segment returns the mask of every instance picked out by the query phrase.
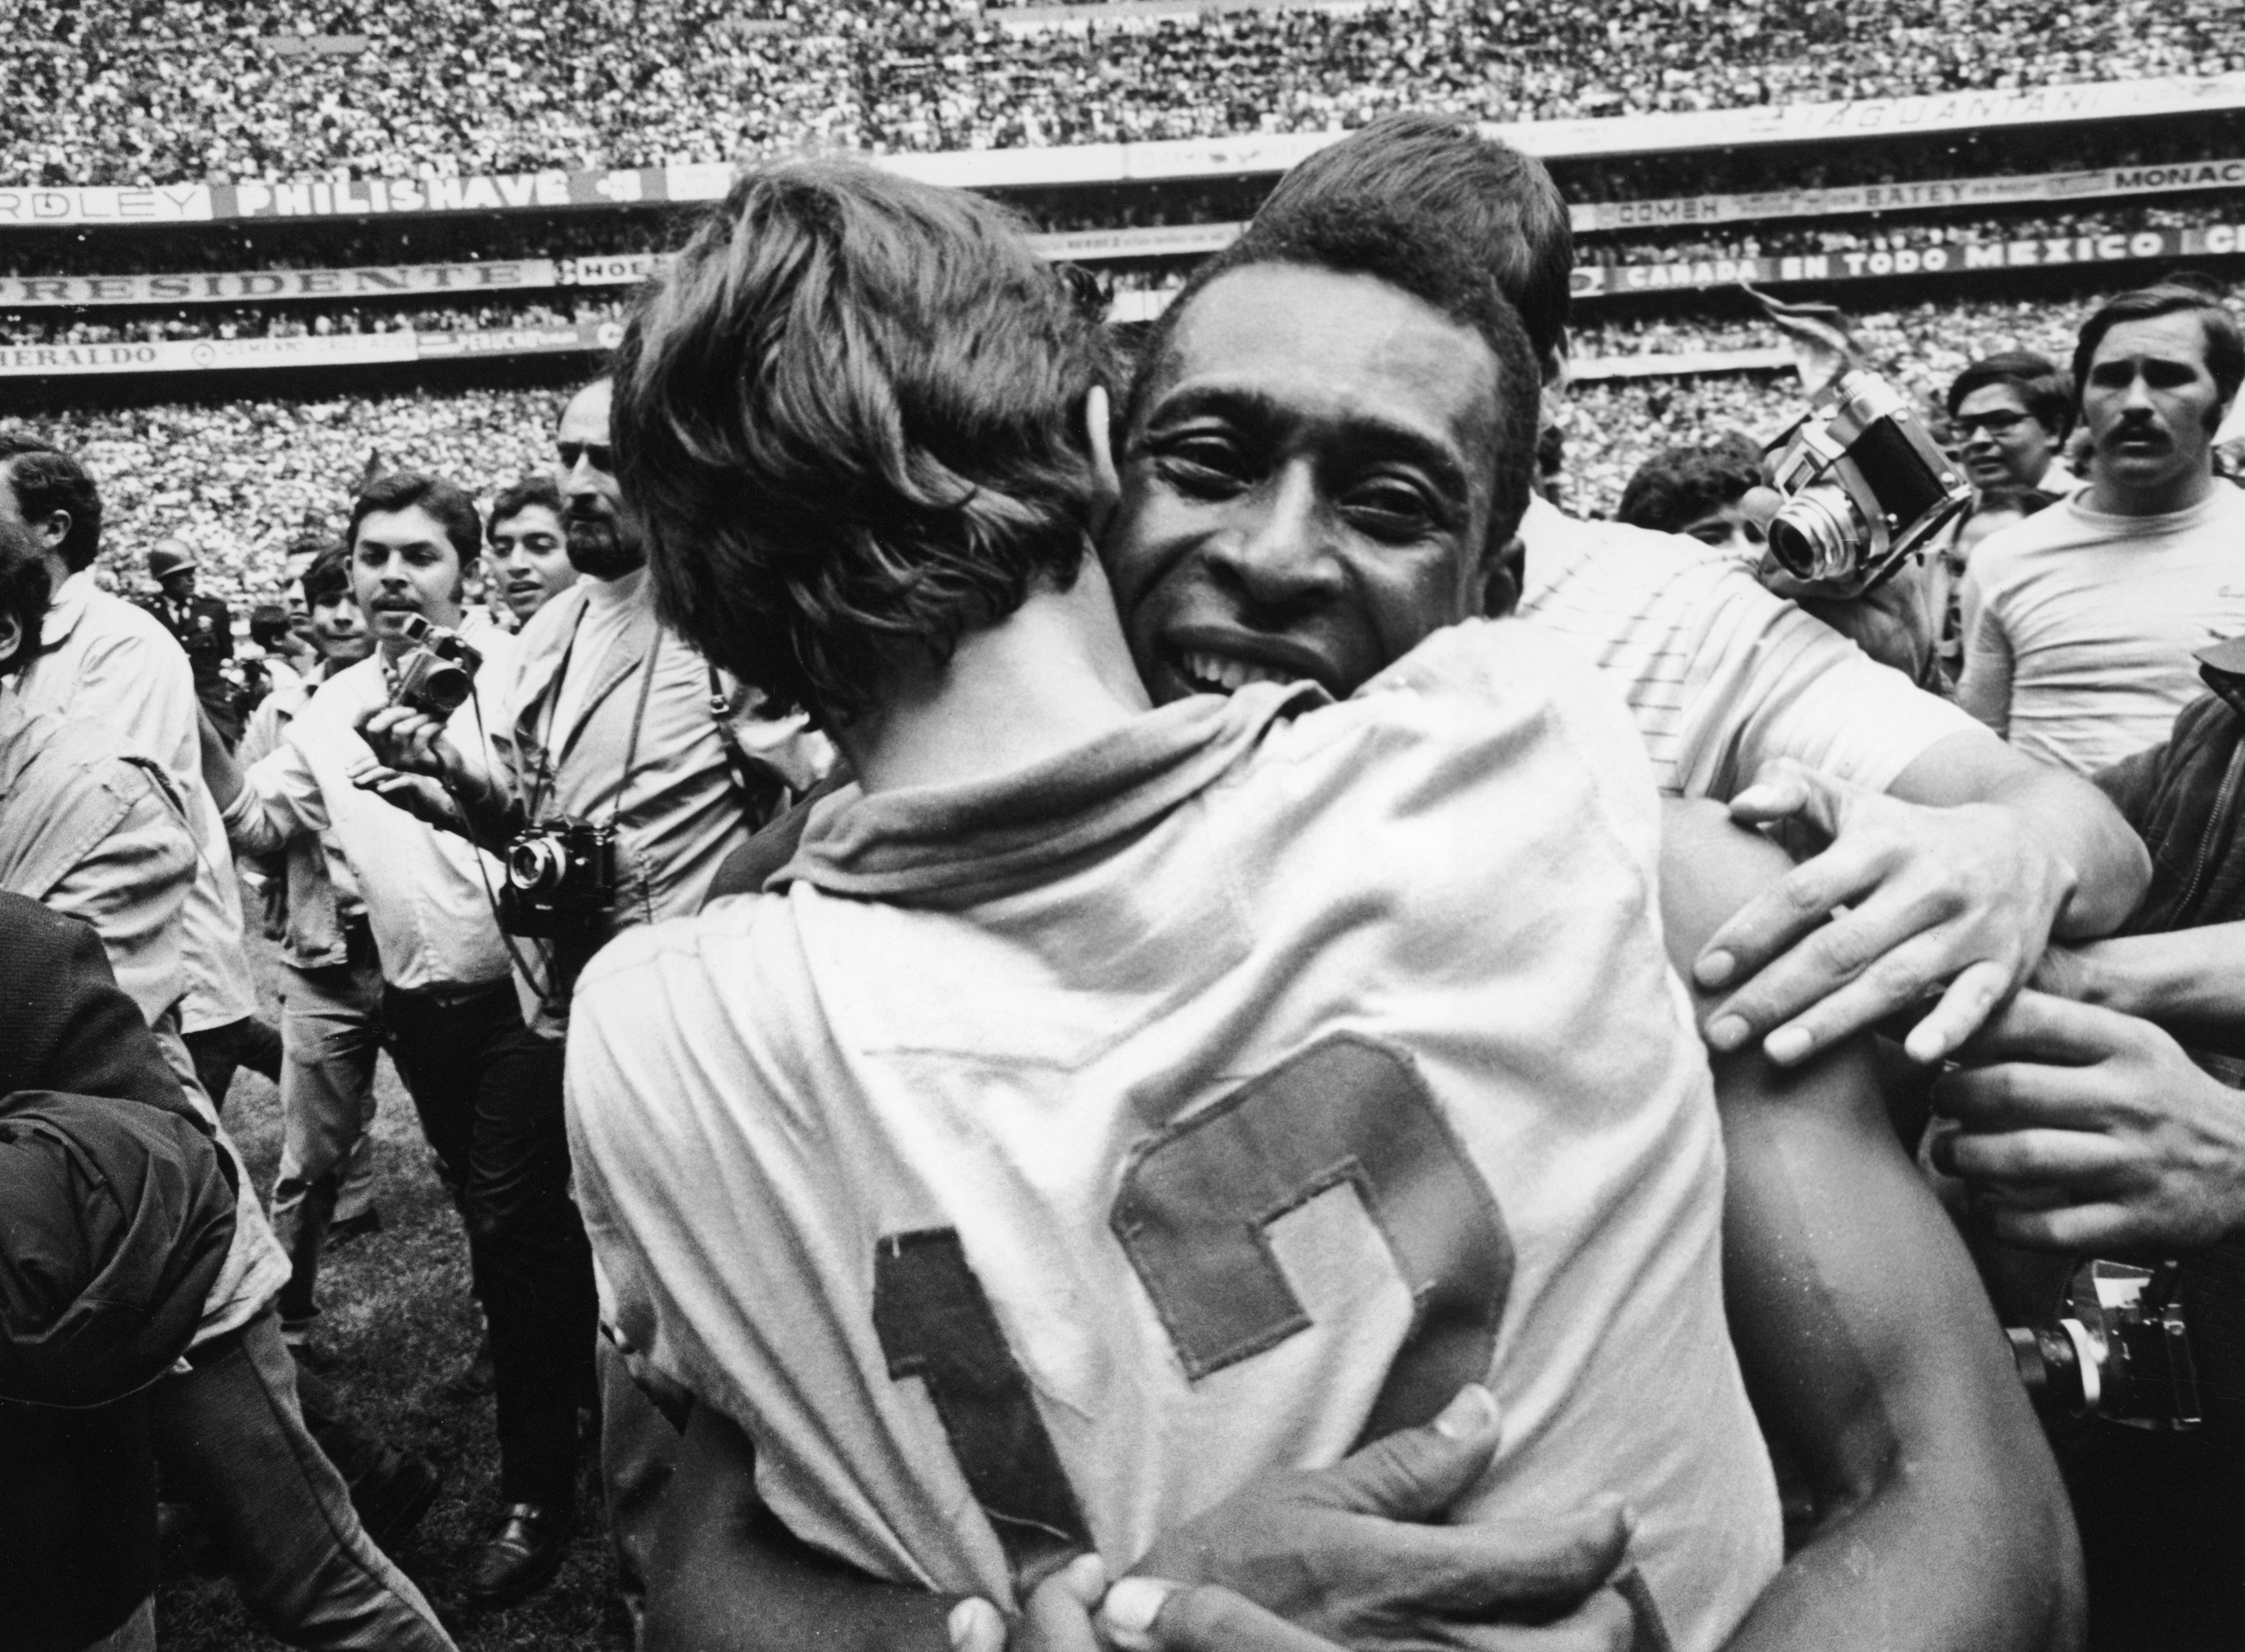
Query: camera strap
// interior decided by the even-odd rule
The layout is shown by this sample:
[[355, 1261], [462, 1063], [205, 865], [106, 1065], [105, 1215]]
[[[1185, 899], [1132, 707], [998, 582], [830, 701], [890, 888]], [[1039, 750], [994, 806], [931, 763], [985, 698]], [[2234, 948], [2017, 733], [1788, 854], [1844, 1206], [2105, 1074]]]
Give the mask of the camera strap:
[[624, 763], [610, 811], [610, 823], [612, 829], [621, 816], [625, 795], [635, 770], [636, 755], [664, 634], [664, 627], [658, 622], [641, 671], [641, 679], [626, 749]]

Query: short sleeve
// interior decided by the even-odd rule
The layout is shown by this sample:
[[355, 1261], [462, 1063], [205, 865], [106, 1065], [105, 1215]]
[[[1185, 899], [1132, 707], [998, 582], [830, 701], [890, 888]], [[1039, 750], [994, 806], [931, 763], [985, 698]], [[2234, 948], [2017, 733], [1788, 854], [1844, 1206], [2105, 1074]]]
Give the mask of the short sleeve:
[[1902, 674], [1878, 663], [1814, 618], [1740, 574], [1724, 579], [1713, 592], [1695, 647], [1677, 768], [1677, 783], [1683, 795], [1725, 801], [1753, 782], [1767, 763], [1781, 757], [1882, 793], [1932, 746], [1977, 726], [1957, 708], [1915, 687]]

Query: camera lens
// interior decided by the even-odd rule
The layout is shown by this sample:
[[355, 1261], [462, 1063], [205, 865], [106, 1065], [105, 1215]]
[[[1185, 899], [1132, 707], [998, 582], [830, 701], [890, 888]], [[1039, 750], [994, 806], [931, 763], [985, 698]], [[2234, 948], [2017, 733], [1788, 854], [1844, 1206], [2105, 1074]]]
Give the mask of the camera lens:
[[1842, 490], [1828, 483], [1816, 483], [1793, 496], [1769, 523], [1768, 541], [1771, 552], [1787, 572], [1806, 582], [1844, 579], [1856, 572], [1869, 538], [1854, 503]]
[[519, 841], [509, 847], [506, 856], [507, 875], [512, 886], [526, 894], [536, 896], [548, 895], [560, 889], [566, 877], [568, 861], [561, 845], [549, 836], [541, 836]]
[[466, 702], [472, 690], [472, 678], [465, 669], [456, 664], [440, 663], [431, 666], [424, 674], [419, 686], [419, 695], [424, 702], [448, 714]]

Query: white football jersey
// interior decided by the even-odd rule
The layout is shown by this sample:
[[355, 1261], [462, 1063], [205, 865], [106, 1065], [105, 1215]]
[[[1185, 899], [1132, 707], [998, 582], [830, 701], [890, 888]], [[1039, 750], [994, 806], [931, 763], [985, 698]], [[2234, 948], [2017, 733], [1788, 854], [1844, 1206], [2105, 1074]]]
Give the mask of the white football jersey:
[[1180, 702], [1032, 771], [958, 788], [835, 796], [815, 814], [783, 887], [621, 938], [582, 978], [568, 1060], [574, 1161], [610, 1326], [629, 1350], [745, 1426], [768, 1503], [802, 1537], [878, 1575], [1007, 1600], [1019, 1568], [1079, 1544], [1124, 1568], [1161, 1533], [1272, 1467], [1326, 1465], [1390, 1427], [1428, 1420], [1465, 1381], [1488, 1382], [1504, 1417], [1502, 1447], [1463, 1518], [1552, 1515], [1618, 1493], [1636, 1515], [1633, 1559], [1676, 1645], [1712, 1647], [1734, 1626], [1780, 1562], [1773, 1478], [1727, 1337], [1719, 1283], [1722, 1154], [1707, 1066], [1658, 924], [1658, 804], [1624, 708], [1563, 644], [1502, 621], [1446, 631], [1342, 705], [1303, 685]]

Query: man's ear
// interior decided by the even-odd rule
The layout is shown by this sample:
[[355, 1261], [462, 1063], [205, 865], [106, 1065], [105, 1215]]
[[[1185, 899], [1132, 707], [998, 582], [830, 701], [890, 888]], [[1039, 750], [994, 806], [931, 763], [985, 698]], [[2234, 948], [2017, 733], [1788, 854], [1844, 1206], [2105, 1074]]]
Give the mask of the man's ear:
[[14, 613], [0, 613], [0, 670], [4, 670], [14, 660], [22, 645], [24, 630]]
[[1524, 587], [1524, 545], [1517, 534], [1487, 555], [1481, 574], [1478, 612], [1480, 616], [1492, 619], [1509, 616], [1516, 607]]
[[56, 510], [32, 525], [40, 538], [42, 547], [47, 552], [58, 555], [72, 528], [74, 519], [67, 510]]
[[1093, 491], [1090, 504], [1090, 531], [1095, 541], [1101, 539], [1120, 498], [1119, 473], [1114, 458], [1109, 396], [1104, 386], [1094, 385], [1087, 393], [1083, 407], [1084, 433], [1093, 473]]

